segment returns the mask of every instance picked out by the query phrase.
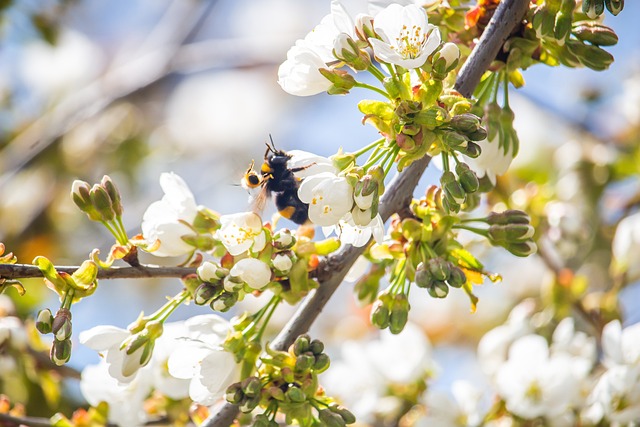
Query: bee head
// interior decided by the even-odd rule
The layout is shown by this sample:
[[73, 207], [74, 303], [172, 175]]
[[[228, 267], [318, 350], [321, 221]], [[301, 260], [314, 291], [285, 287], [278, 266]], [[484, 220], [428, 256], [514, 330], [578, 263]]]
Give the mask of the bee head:
[[254, 169], [254, 162], [253, 160], [250, 166], [245, 173], [242, 180], [242, 184], [243, 188], [248, 189], [253, 189], [258, 187], [262, 185], [264, 181], [262, 176], [257, 173]]

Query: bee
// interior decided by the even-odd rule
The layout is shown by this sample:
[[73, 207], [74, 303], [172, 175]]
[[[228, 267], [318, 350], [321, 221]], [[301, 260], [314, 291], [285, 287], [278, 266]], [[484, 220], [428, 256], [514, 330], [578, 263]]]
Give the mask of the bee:
[[267, 148], [264, 155], [264, 161], [260, 169], [260, 174], [254, 170], [255, 163], [253, 160], [242, 180], [242, 186], [248, 189], [253, 189], [261, 187], [261, 191], [253, 200], [254, 211], [262, 211], [267, 199], [273, 194], [276, 206], [281, 216], [301, 225], [308, 221], [308, 205], [300, 200], [298, 196], [298, 189], [302, 179], [293, 175], [314, 165], [312, 164], [291, 169], [288, 164], [292, 156], [285, 151], [276, 149], [272, 138], [270, 144], [266, 143]]

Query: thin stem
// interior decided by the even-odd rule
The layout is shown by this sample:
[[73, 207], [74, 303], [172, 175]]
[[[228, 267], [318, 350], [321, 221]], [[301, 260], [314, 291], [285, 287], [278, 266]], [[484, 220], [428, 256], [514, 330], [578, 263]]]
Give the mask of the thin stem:
[[400, 150], [400, 148], [396, 146], [396, 147], [392, 149], [392, 151], [389, 156], [385, 157], [385, 161], [388, 161], [388, 164], [385, 166], [384, 171], [384, 177], [386, 178], [388, 175], [395, 162], [394, 160]]
[[382, 71], [380, 70], [372, 63], [373, 64], [370, 64], [367, 70], [376, 78], [380, 81], [383, 82], [385, 77]]
[[371, 85], [364, 83], [355, 81], [355, 87], [357, 87], [371, 90], [380, 94], [385, 97], [385, 98], [390, 99], [390, 95], [385, 91], [381, 89]]
[[184, 289], [175, 296], [147, 319], [152, 320], [158, 320], [162, 322], [166, 321], [167, 319], [190, 295], [189, 290]]
[[363, 165], [363, 169], [366, 171], [367, 170], [375, 164], [384, 156], [388, 155], [388, 151], [380, 151], [379, 153], [374, 156], [372, 155], [365, 165]]
[[504, 102], [503, 106], [504, 108], [508, 108], [509, 104], [509, 78], [508, 74], [505, 70], [503, 73], [503, 81], [504, 85], [503, 90], [503, 102]]
[[462, 229], [470, 231], [482, 236], [487, 237], [488, 233], [486, 229], [483, 229], [469, 226], [462, 224], [455, 224], [451, 227], [457, 229]]
[[127, 245], [129, 241], [129, 239], [121, 217], [117, 217], [117, 224], [119, 228], [121, 234], [120, 234], [122, 241], [118, 240], [121, 245]]
[[274, 296], [271, 301], [272, 305], [260, 329], [257, 334], [256, 338], [261, 339], [263, 335], [267, 325], [269, 324], [270, 320], [279, 304], [282, 298], [278, 296]]
[[119, 238], [118, 231], [113, 228], [108, 222], [104, 221], [100, 221], [115, 238], [119, 241]]
[[356, 158], [365, 153], [378, 146], [384, 142], [386, 138], [381, 138], [375, 141], [374, 141], [366, 146], [355, 152], [351, 153], [351, 154], [355, 156]]
[[450, 169], [448, 154], [444, 151], [440, 154], [442, 154], [443, 170], [448, 172]]

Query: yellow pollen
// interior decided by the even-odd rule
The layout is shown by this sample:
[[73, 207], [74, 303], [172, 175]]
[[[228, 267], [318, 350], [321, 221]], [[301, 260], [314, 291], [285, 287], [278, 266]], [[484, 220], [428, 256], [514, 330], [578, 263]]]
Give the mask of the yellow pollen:
[[391, 46], [393, 49], [397, 49], [397, 52], [404, 58], [416, 58], [420, 54], [427, 39], [427, 35], [422, 30], [421, 26], [413, 26], [410, 30], [407, 26], [403, 26], [401, 33], [396, 39], [396, 46]]

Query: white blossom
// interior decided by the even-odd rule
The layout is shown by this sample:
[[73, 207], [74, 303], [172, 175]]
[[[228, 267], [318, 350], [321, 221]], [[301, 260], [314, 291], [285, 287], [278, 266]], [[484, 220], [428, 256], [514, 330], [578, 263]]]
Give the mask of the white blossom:
[[344, 177], [339, 177], [332, 173], [328, 172], [324, 172], [305, 178], [298, 189], [298, 196], [302, 202], [309, 204], [309, 219], [315, 224], [321, 226], [329, 226], [337, 224], [351, 209], [353, 205], [353, 188]]
[[424, 9], [416, 5], [401, 6], [397, 4], [391, 4], [375, 16], [374, 25], [375, 32], [379, 35], [380, 39], [370, 38], [370, 42], [373, 48], [375, 55], [380, 61], [401, 66], [408, 69], [419, 68], [426, 62], [428, 57], [437, 49], [441, 42], [440, 32], [436, 27], [428, 23], [427, 15]]
[[293, 266], [293, 263], [291, 257], [285, 254], [276, 254], [272, 260], [272, 266], [280, 272], [287, 274]]
[[267, 264], [260, 260], [253, 258], [244, 258], [235, 263], [230, 272], [230, 277], [238, 277], [250, 287], [258, 290], [264, 288], [271, 280], [271, 270]]
[[476, 159], [464, 156], [465, 161], [476, 174], [479, 178], [487, 176], [495, 186], [496, 180], [496, 176], [506, 173], [514, 157], [512, 150], [505, 151], [500, 145], [497, 140], [491, 141], [486, 139], [476, 143], [481, 147], [481, 153]]
[[110, 365], [103, 359], [99, 364], [86, 366], [81, 373], [80, 387], [82, 394], [90, 405], [95, 406], [102, 402], [109, 403], [109, 411], [108, 420], [118, 425], [135, 427], [144, 425], [149, 418], [144, 409], [144, 402], [151, 390], [151, 375], [139, 375], [133, 380], [125, 384], [120, 382], [110, 374]]
[[570, 410], [578, 392], [578, 381], [573, 375], [571, 358], [564, 355], [550, 355], [548, 345], [545, 339], [538, 335], [527, 335], [515, 341], [510, 347], [508, 359], [497, 371], [495, 381], [498, 393], [505, 401], [507, 410], [516, 415], [526, 419], [531, 419], [542, 416], [552, 418]]
[[452, 396], [445, 392], [439, 391], [428, 391], [425, 400], [427, 411], [426, 415], [417, 420], [413, 427], [471, 427], [481, 425], [483, 418], [483, 413], [481, 412], [480, 403], [482, 396], [482, 392], [470, 383], [463, 381], [455, 381], [451, 387]]
[[165, 194], [161, 200], [151, 204], [144, 213], [141, 227], [144, 237], [151, 242], [158, 240], [160, 244], [159, 248], [152, 253], [157, 256], [164, 257], [185, 255], [192, 252], [195, 248], [183, 240], [182, 236], [194, 234], [193, 230], [187, 225], [192, 223], [196, 217], [198, 210], [194, 196], [183, 179], [174, 173], [163, 173], [160, 177], [160, 184]]
[[640, 278], [640, 264], [637, 260], [637, 254], [640, 253], [640, 211], [623, 219], [618, 225], [612, 244], [612, 251], [614, 262], [617, 268], [626, 272], [627, 279], [631, 281]]
[[126, 348], [121, 348], [124, 341], [131, 337], [130, 331], [110, 325], [100, 325], [86, 331], [81, 332], [79, 338], [81, 343], [92, 349], [97, 351], [103, 356], [108, 368], [109, 375], [121, 383], [129, 383], [137, 376], [135, 375], [142, 366], [141, 359], [145, 346], [141, 346], [131, 354], [126, 354]]
[[370, 212], [368, 218], [370, 219], [368, 223], [364, 225], [359, 225], [355, 222], [351, 212], [345, 215], [336, 225], [332, 226], [323, 227], [323, 233], [328, 236], [335, 232], [343, 244], [350, 244], [356, 247], [361, 247], [367, 244], [373, 235], [376, 243], [382, 243], [384, 236], [384, 224], [379, 214], [371, 219]]
[[232, 354], [224, 350], [221, 346], [231, 328], [229, 322], [217, 315], [200, 315], [187, 320], [185, 325], [189, 331], [182, 344], [169, 357], [167, 362], [169, 373], [177, 378], [189, 380], [189, 395], [192, 400], [203, 405], [211, 405], [222, 397], [227, 387], [237, 379], [239, 370]]
[[298, 40], [294, 46], [290, 48], [287, 54], [287, 59], [280, 66], [278, 70], [278, 83], [286, 93], [298, 96], [309, 96], [318, 94], [326, 91], [331, 87], [332, 83], [320, 73], [319, 69], [324, 68], [328, 68], [326, 64], [315, 50], [311, 47], [303, 40]]
[[296, 169], [303, 168], [293, 173], [297, 178], [304, 178], [324, 172], [336, 173], [337, 171], [330, 159], [316, 154], [301, 150], [290, 150], [286, 153], [291, 156], [286, 165], [291, 169]]
[[613, 367], [617, 365], [640, 365], [640, 323], [634, 324], [623, 329], [619, 320], [610, 321], [603, 329], [602, 338], [602, 346], [604, 354], [604, 358], [603, 363], [608, 367]]
[[596, 424], [604, 418], [616, 425], [633, 425], [632, 423], [640, 418], [640, 366], [615, 366], [609, 369], [601, 376], [592, 393], [589, 397], [590, 408], [585, 413], [586, 419]]
[[221, 227], [216, 233], [215, 237], [220, 240], [231, 255], [236, 256], [245, 253], [249, 250], [256, 252], [262, 251], [266, 244], [266, 236], [262, 226], [262, 220], [258, 215], [252, 212], [245, 212], [228, 215], [222, 215], [220, 218]]

